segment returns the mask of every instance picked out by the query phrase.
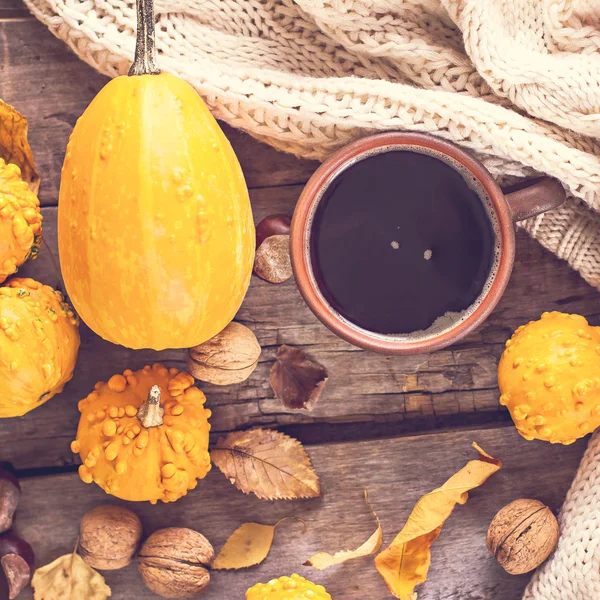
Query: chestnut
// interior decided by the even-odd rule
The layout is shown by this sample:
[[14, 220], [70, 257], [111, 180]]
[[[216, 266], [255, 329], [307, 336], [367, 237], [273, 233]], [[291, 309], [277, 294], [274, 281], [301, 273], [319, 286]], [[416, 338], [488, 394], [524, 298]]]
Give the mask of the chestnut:
[[20, 485], [13, 471], [12, 466], [8, 463], [0, 463], [0, 534], [4, 533], [12, 527], [13, 519], [21, 494], [21, 490]]
[[33, 550], [29, 544], [15, 535], [9, 533], [0, 536], [0, 562], [8, 587], [9, 600], [14, 600], [30, 581], [34, 570], [35, 558]]
[[256, 227], [256, 248], [257, 250], [266, 238], [276, 235], [289, 235], [291, 224], [291, 217], [283, 214], [275, 214], [266, 217], [260, 221]]

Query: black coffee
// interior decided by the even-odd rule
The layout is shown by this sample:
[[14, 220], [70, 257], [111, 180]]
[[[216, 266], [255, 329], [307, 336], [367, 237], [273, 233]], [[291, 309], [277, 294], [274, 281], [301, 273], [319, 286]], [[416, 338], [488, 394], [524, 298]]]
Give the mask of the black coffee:
[[359, 161], [342, 172], [327, 188], [315, 212], [310, 242], [312, 266], [321, 291], [332, 307], [351, 322], [369, 331], [386, 334], [406, 334], [428, 329], [439, 318], [450, 313], [461, 313], [473, 305], [481, 293], [493, 266], [495, 250], [495, 234], [484, 202], [458, 171], [439, 158], [413, 151], [384, 152]]

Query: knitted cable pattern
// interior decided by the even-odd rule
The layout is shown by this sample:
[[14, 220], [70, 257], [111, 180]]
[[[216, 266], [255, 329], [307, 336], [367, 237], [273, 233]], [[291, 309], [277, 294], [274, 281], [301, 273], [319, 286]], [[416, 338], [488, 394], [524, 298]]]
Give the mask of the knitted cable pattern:
[[[563, 207], [522, 224], [536, 240], [579, 271], [588, 282], [600, 289], [600, 118], [600, 0], [281, 0], [156, 0], [157, 36], [161, 67], [191, 82], [219, 118], [280, 149], [302, 157], [322, 159], [348, 141], [373, 132], [396, 129], [432, 132], [470, 149], [492, 173], [505, 179], [545, 173], [561, 179], [571, 198]], [[136, 18], [134, 0], [25, 0], [32, 12], [89, 64], [110, 77], [126, 73], [134, 52]]]
[[523, 600], [594, 600], [600, 597], [600, 431], [592, 437], [573, 483], [567, 496], [559, 517], [561, 534], [555, 552], [535, 574], [525, 592]]

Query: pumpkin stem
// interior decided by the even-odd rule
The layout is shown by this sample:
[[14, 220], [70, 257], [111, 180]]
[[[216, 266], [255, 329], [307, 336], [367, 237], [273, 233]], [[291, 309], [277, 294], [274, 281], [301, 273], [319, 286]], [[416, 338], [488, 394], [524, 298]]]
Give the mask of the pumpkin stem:
[[161, 404], [161, 394], [159, 386], [153, 385], [150, 391], [147, 400], [138, 408], [137, 417], [144, 428], [148, 428], [160, 426], [163, 424], [164, 409]]
[[153, 0], [136, 0], [137, 12], [137, 33], [135, 55], [134, 61], [127, 75], [131, 76], [149, 74], [159, 74], [160, 70], [157, 65], [155, 39], [155, 27], [154, 4]]

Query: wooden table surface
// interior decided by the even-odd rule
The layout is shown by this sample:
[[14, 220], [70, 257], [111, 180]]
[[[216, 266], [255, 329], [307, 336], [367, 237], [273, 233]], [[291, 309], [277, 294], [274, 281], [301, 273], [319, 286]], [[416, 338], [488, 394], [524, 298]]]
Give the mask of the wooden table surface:
[[[130, 504], [141, 517], [147, 533], [165, 526], [188, 526], [203, 532], [218, 549], [231, 532], [246, 520], [272, 524], [285, 515], [299, 515], [309, 524], [302, 536], [297, 525], [288, 521], [277, 533], [273, 551], [262, 566], [240, 572], [217, 572], [205, 597], [209, 600], [243, 600], [245, 589], [255, 582], [297, 572], [325, 585], [335, 600], [382, 600], [391, 597], [368, 557], [319, 573], [301, 565], [313, 552], [355, 547], [371, 535], [373, 523], [361, 495], [366, 487], [384, 528], [386, 545], [400, 529], [418, 498], [440, 484], [474, 455], [469, 445], [473, 439], [504, 462], [504, 468], [455, 511], [434, 547], [429, 580], [419, 591], [419, 600], [518, 600], [529, 578], [508, 576], [485, 551], [485, 533], [492, 517], [505, 503], [520, 497], [536, 497], [558, 510], [584, 450], [586, 439], [566, 448], [520, 439], [499, 402], [495, 371], [504, 343], [514, 328], [550, 309], [583, 314], [594, 324], [599, 324], [600, 296], [575, 273], [521, 232], [518, 239], [517, 263], [506, 294], [488, 321], [475, 333], [450, 349], [413, 357], [384, 357], [355, 349], [326, 330], [305, 306], [292, 280], [277, 287], [254, 278], [237, 319], [254, 330], [263, 348], [259, 366], [247, 382], [223, 388], [202, 384], [211, 408], [214, 434], [257, 425], [274, 426], [300, 439], [306, 446], [321, 477], [324, 496], [316, 500], [269, 503], [241, 494], [216, 469], [189, 495], [173, 505]], [[96, 383], [124, 370], [159, 361], [182, 368], [185, 364], [185, 351], [132, 351], [102, 341], [82, 324], [82, 343], [75, 375], [62, 394], [24, 417], [0, 421], [0, 460], [11, 460], [20, 473], [24, 492], [15, 529], [34, 546], [40, 566], [73, 549], [80, 517], [90, 508], [102, 502], [121, 503], [93, 485], [84, 485], [76, 473], [78, 459], [68, 450], [79, 420], [76, 404]], [[79, 60], [28, 13], [19, 0], [0, 0], [0, 96], [29, 119], [31, 144], [42, 179], [40, 195], [44, 216], [44, 237], [56, 253], [56, 210], [60, 173], [66, 142], [75, 121], [107, 79]], [[292, 213], [296, 199], [317, 164], [282, 154], [224, 125], [244, 168], [256, 221], [271, 213]], [[285, 343], [302, 348], [328, 367], [331, 378], [313, 412], [291, 412], [275, 400], [267, 379], [277, 346]], [[120, 571], [104, 573], [115, 599], [157, 599], [142, 583], [134, 564]], [[46, 249], [21, 272], [51, 285], [58, 283]], [[19, 598], [33, 598], [29, 588]]]

